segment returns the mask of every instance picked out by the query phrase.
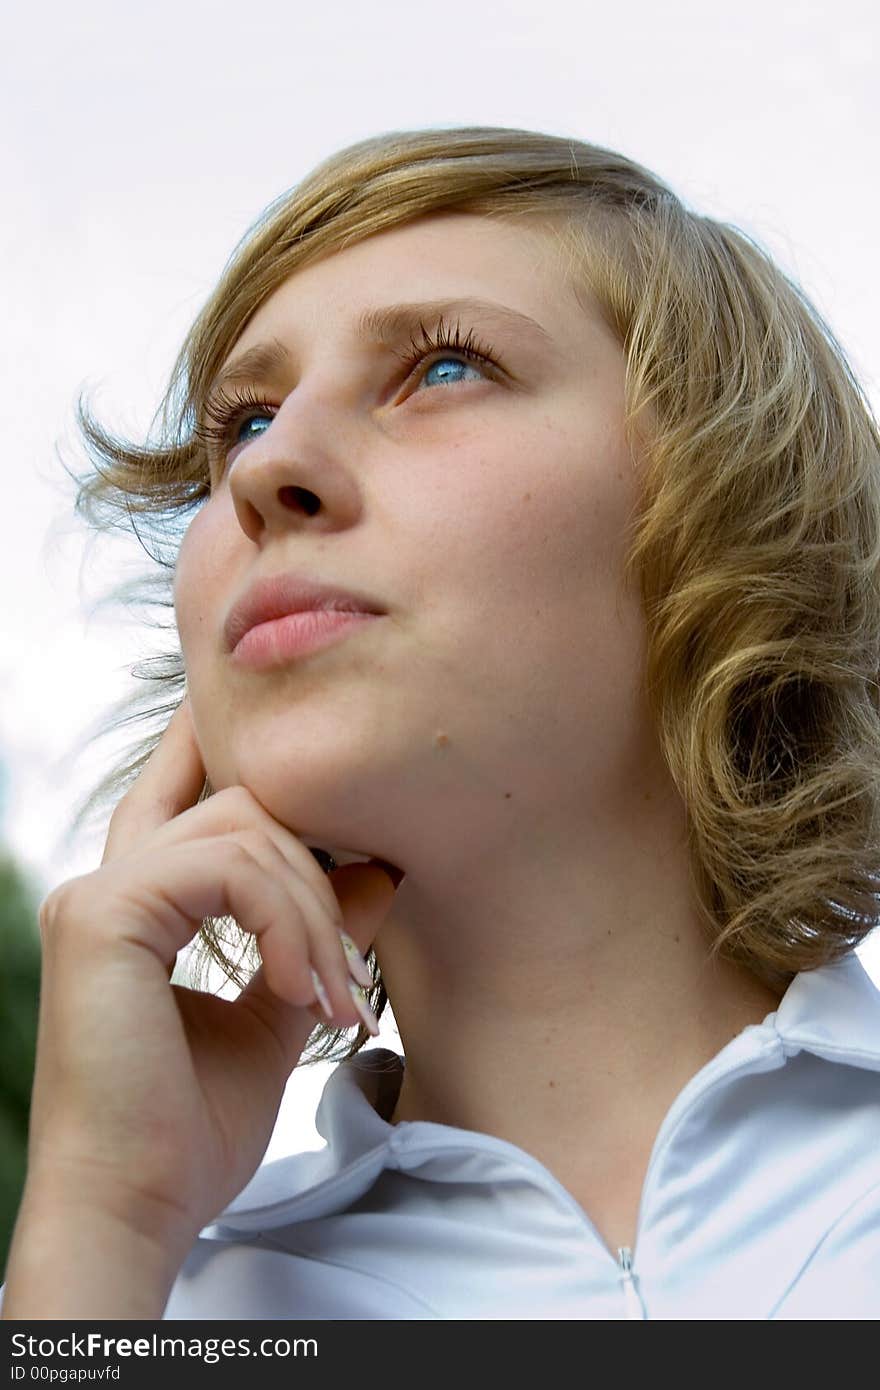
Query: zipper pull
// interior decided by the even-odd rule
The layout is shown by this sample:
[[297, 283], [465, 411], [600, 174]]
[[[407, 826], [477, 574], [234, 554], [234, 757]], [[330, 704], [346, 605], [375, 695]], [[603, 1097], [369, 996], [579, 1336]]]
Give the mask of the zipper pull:
[[646, 1320], [646, 1312], [635, 1284], [632, 1268], [632, 1253], [630, 1247], [620, 1247], [617, 1252], [618, 1260], [622, 1273], [621, 1280], [623, 1285], [626, 1310], [626, 1316], [628, 1320]]

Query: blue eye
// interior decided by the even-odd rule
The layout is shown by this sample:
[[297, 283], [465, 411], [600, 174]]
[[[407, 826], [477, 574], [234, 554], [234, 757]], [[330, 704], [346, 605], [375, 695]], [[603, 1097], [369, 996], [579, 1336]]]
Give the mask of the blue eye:
[[255, 435], [242, 439], [238, 436], [246, 425], [250, 425], [260, 418], [270, 422], [274, 417], [274, 408], [271, 403], [248, 388], [241, 391], [235, 390], [231, 396], [222, 388], [213, 396], [208, 398], [204, 406], [204, 419], [199, 421], [193, 431], [193, 436], [205, 447], [210, 465], [222, 466], [227, 452], [235, 445], [249, 442]]
[[[436, 331], [431, 332], [424, 323], [420, 323], [421, 342], [411, 339], [409, 348], [406, 352], [397, 354], [408, 367], [416, 368], [432, 355], [435, 359], [422, 370], [423, 382], [435, 368], [451, 363], [458, 368], [477, 368], [484, 377], [486, 369], [497, 365], [496, 356], [493, 349], [477, 341], [472, 330], [463, 338], [459, 323], [453, 331], [441, 318]], [[445, 379], [439, 384], [450, 384]]]
[[[243, 440], [239, 437], [242, 429], [253, 424], [260, 419], [267, 420], [270, 425], [273, 417], [268, 415], [262, 415], [250, 414], [241, 419], [238, 425], [238, 428], [232, 431], [233, 435], [232, 443], [237, 444], [243, 442], [249, 442], [248, 437]], [[250, 436], [251, 439], [259, 436]]]
[[[441, 367], [446, 369], [438, 384], [448, 384], [448, 368], [450, 363], [456, 368], [477, 372], [477, 379], [481, 379], [481, 374], [472, 362], [466, 362], [457, 357], [449, 356], [444, 356], [429, 364], [422, 374], [421, 383], [424, 384], [430, 374]], [[461, 379], [457, 377], [453, 380]]]

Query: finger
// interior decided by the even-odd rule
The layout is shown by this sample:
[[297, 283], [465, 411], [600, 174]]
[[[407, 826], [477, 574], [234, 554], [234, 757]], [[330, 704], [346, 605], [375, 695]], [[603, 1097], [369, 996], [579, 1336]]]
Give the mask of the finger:
[[328, 876], [343, 913], [345, 931], [351, 938], [363, 956], [370, 949], [393, 902], [397, 888], [382, 861], [372, 859], [366, 863], [352, 863], [332, 870]]
[[137, 847], [144, 836], [196, 804], [204, 786], [206, 773], [193, 726], [189, 697], [185, 695], [157, 744], [134, 783], [120, 800], [111, 817], [102, 863], [110, 863]]
[[[202, 845], [211, 844], [213, 857], [223, 861], [227, 909], [242, 929], [255, 935], [267, 986], [285, 1002], [305, 1008], [314, 1002], [317, 992], [312, 971], [316, 971], [330, 1004], [330, 1013], [339, 1026], [354, 1026], [363, 1013], [351, 992], [352, 972], [338, 927], [271, 838], [258, 829], [249, 828], [206, 841], [193, 841], [166, 851], [168, 870], [160, 898], [189, 915], [197, 901], [189, 884], [182, 895], [170, 870], [174, 853], [188, 852], [188, 858], [203, 867]], [[370, 926], [369, 935], [375, 935], [390, 898], [390, 879], [376, 894], [376, 880], [386, 877], [377, 870], [355, 865], [362, 873], [345, 876], [344, 890], [349, 909], [362, 924], [364, 915], [380, 918]], [[175, 913], [170, 934], [155, 925], [151, 934], [160, 946], [167, 968], [171, 968], [170, 947], [180, 949]], [[202, 916], [215, 911], [201, 898]]]
[[363, 1022], [374, 1035], [378, 1034], [378, 1022], [370, 1007], [365, 988], [352, 964], [352, 956], [369, 977], [369, 970], [363, 957], [374, 941], [388, 913], [396, 891], [394, 880], [403, 878], [381, 862], [372, 860], [367, 863], [353, 863], [332, 871], [330, 875], [343, 912], [345, 923], [344, 937], [348, 937], [351, 953], [346, 950], [347, 967], [351, 973], [347, 979], [331, 972], [335, 955], [323, 938], [318, 940], [313, 952], [316, 972], [329, 999], [330, 1010], [338, 1026], [350, 1026], [356, 1022]]
[[[264, 870], [267, 879], [273, 879], [287, 891], [289, 907], [259, 938], [258, 946], [268, 985], [288, 1001], [305, 1006], [315, 999], [317, 992], [311, 972], [317, 970], [323, 990], [330, 1000], [330, 1014], [348, 1026], [356, 1022], [357, 1012], [350, 995], [351, 968], [339, 926], [310, 886], [290, 864], [271, 836], [264, 835], [261, 830], [238, 831], [231, 839], [243, 845]], [[361, 959], [356, 946], [353, 952]], [[334, 907], [339, 905], [333, 894]]]
[[[378, 933], [396, 892], [393, 879], [379, 861], [341, 866], [331, 874], [345, 918], [347, 932], [362, 953], [368, 950]], [[259, 940], [263, 963], [238, 997], [237, 1004], [258, 1009], [262, 1018], [272, 1027], [293, 1069], [316, 1022], [328, 1022], [318, 1004], [297, 1012], [288, 998], [281, 997], [273, 984], [280, 980], [281, 971], [266, 970], [266, 954], [269, 943], [267, 933]], [[335, 969], [338, 951], [331, 948], [324, 934], [316, 933], [312, 942], [312, 961], [329, 997], [338, 1026], [351, 1026], [367, 1019], [351, 998], [347, 979], [341, 984]]]
[[252, 828], [260, 831], [274, 844], [304, 885], [301, 892], [312, 899], [312, 911], [320, 909], [341, 929], [343, 925], [342, 912], [331, 884], [310, 850], [298, 837], [266, 810], [249, 789], [239, 784], [218, 791], [208, 800], [184, 809], [172, 819], [151, 829], [151, 845], [156, 848], [164, 848], [211, 835], [221, 836]]
[[[160, 961], [167, 972], [173, 968], [178, 953], [190, 944], [206, 917], [232, 917], [244, 931], [260, 938], [261, 955], [267, 949], [274, 962], [270, 971], [277, 971], [283, 980], [282, 994], [289, 987], [296, 991], [293, 1002], [308, 1003], [313, 996], [301, 907], [288, 889], [289, 869], [272, 845], [263, 839], [264, 853], [276, 856], [270, 872], [244, 833], [237, 837], [209, 838], [171, 847], [163, 853], [161, 876], [147, 871], [150, 855], [134, 856], [69, 881], [49, 895], [48, 904], [58, 901], [53, 914], [45, 916], [48, 924], [60, 921], [82, 923], [89, 936], [99, 943], [121, 948], [145, 948]], [[76, 954], [83, 944], [83, 932], [54, 930], [55, 947]], [[102, 875], [100, 911], [95, 912], [93, 880]], [[288, 948], [282, 938], [293, 930], [296, 938]]]
[[[263, 896], [270, 909], [264, 913], [262, 903], [249, 922], [234, 914], [238, 922], [257, 937], [257, 945], [268, 987], [289, 1003], [305, 1008], [315, 1001], [316, 993], [313, 978], [313, 961], [319, 956], [328, 962], [325, 970], [328, 977], [333, 969], [338, 979], [348, 980], [348, 968], [338, 929], [272, 841], [257, 831], [245, 831], [230, 839], [230, 845], [241, 845], [263, 871]], [[337, 981], [333, 991], [336, 1001], [346, 1003], [347, 983], [343, 988]], [[279, 892], [278, 900], [282, 905], [278, 911], [271, 910], [271, 895], [276, 888]]]

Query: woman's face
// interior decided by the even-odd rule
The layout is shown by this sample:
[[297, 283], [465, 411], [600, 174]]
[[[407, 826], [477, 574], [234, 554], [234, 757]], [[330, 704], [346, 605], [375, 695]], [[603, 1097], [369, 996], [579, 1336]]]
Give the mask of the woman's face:
[[[268, 401], [233, 424], [227, 454], [214, 465], [212, 494], [190, 524], [179, 555], [173, 592], [193, 714], [209, 778], [216, 789], [243, 782], [273, 815], [305, 840], [355, 858], [376, 853], [412, 872], [421, 861], [455, 863], [514, 851], [575, 817], [581, 825], [639, 782], [648, 735], [638, 692], [643, 640], [640, 606], [621, 586], [624, 530], [636, 498], [633, 464], [623, 435], [624, 361], [620, 346], [582, 290], [580, 303], [565, 277], [553, 238], [535, 225], [446, 212], [379, 234], [295, 272], [255, 313], [228, 356], [277, 340], [289, 356], [268, 374], [233, 383]], [[232, 605], [255, 580], [291, 572], [370, 595], [385, 614], [339, 642], [269, 670], [237, 667], [224, 646], [223, 624]], [[401, 303], [469, 299], [488, 303], [447, 308], [444, 324], [492, 352], [494, 365], [445, 348], [408, 368], [399, 357], [438, 323], [428, 308], [390, 344], [358, 335], [361, 314]]]

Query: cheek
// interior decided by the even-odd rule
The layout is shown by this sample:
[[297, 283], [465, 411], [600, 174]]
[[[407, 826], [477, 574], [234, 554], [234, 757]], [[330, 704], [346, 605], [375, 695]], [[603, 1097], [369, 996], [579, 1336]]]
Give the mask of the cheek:
[[211, 625], [222, 622], [222, 614], [218, 609], [230, 580], [229, 558], [221, 544], [222, 530], [216, 509], [212, 511], [210, 504], [206, 504], [189, 525], [181, 543], [176, 564], [173, 591], [176, 620], [184, 654], [196, 647], [201, 637], [208, 632]]
[[494, 447], [472, 461], [467, 488], [456, 487], [448, 501], [456, 515], [456, 527], [446, 527], [438, 540], [445, 551], [456, 550], [461, 578], [480, 579], [484, 594], [504, 592], [522, 602], [530, 597], [556, 600], [619, 582], [625, 530], [635, 499], [633, 468], [626, 445], [611, 426], [594, 419], [580, 429], [563, 430], [552, 424], [510, 440], [506, 452]]

